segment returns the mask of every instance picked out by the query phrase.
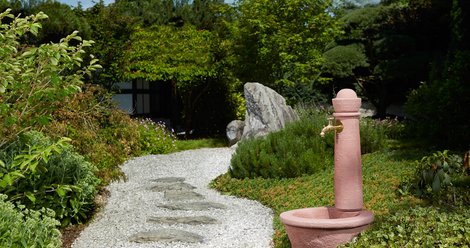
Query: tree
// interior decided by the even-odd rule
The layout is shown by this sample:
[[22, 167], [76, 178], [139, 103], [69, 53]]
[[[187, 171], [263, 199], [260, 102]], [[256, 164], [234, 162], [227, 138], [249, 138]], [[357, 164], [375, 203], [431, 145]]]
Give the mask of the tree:
[[112, 4], [105, 6], [103, 2], [99, 2], [92, 7], [85, 11], [75, 10], [82, 16], [88, 20], [95, 44], [91, 47], [90, 52], [96, 56], [103, 68], [94, 73], [92, 78], [94, 83], [102, 85], [110, 90], [115, 83], [122, 82], [123, 78], [123, 69], [120, 64], [123, 58], [127, 43], [138, 22], [137, 18], [123, 13], [122, 5]]
[[[372, 6], [351, 10], [339, 19], [343, 22], [344, 35], [337, 39], [324, 54], [326, 61], [323, 72], [332, 77], [335, 87], [355, 87], [361, 90], [365, 97], [375, 105], [378, 117], [385, 117], [387, 107], [391, 104], [403, 104], [409, 91], [418, 86], [420, 81], [427, 80], [429, 65], [433, 58], [446, 42], [447, 36], [443, 34], [442, 25], [438, 20], [432, 20], [428, 14], [429, 9], [415, 9], [407, 5], [392, 4]], [[437, 26], [442, 29], [435, 30]]]
[[75, 31], [79, 31], [81, 37], [85, 39], [90, 39], [91, 35], [91, 31], [87, 19], [77, 14], [77, 12], [73, 10], [68, 5], [53, 1], [44, 1], [31, 4], [25, 9], [27, 15], [34, 14], [40, 12], [45, 13], [49, 18], [43, 21], [42, 25], [43, 27], [41, 32], [35, 38], [34, 44], [41, 44], [51, 42], [59, 42], [59, 40]]
[[[227, 82], [224, 70], [214, 56], [212, 45], [213, 39], [213, 34], [206, 30], [197, 30], [194, 26], [186, 25], [182, 27], [178, 27], [166, 25], [160, 25], [138, 30], [131, 36], [130, 45], [125, 55], [125, 59], [123, 62], [125, 70], [125, 77], [129, 79], [137, 79], [142, 78], [154, 83], [163, 82], [171, 82], [173, 89], [173, 107], [180, 99], [182, 104], [182, 114], [185, 122], [184, 125], [187, 130], [193, 128], [194, 114], [201, 102], [211, 99], [204, 99], [210, 91], [220, 87], [220, 84], [224, 84]], [[173, 123], [177, 120], [177, 116], [173, 116]], [[178, 110], [173, 109], [173, 115]]]
[[339, 32], [337, 23], [328, 11], [331, 1], [325, 0], [320, 1], [316, 0], [277, 0], [273, 1], [263, 0], [241, 0], [238, 6], [239, 15], [232, 26], [234, 43], [234, 50], [237, 57], [236, 75], [243, 81], [256, 81], [279, 90], [296, 84], [317, 85], [322, 84], [325, 80], [320, 75], [320, 69], [323, 61], [322, 54], [327, 44], [331, 42]]

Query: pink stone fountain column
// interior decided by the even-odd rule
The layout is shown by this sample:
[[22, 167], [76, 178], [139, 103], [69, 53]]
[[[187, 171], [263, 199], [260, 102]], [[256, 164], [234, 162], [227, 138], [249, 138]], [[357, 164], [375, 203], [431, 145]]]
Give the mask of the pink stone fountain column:
[[332, 101], [335, 112], [333, 115], [337, 122], [341, 122], [344, 129], [340, 132], [336, 132], [335, 138], [334, 159], [335, 166], [334, 170], [335, 208], [341, 211], [350, 212], [361, 211], [363, 208], [362, 173], [359, 122], [359, 109], [361, 105], [361, 99], [357, 97], [356, 93], [350, 89], [342, 89]]
[[335, 153], [334, 157], [335, 163], [334, 171], [335, 207], [319, 207], [296, 209], [281, 213], [280, 218], [284, 225], [290, 241], [293, 248], [333, 248], [350, 241], [361, 232], [368, 228], [373, 221], [373, 212], [363, 209], [362, 178], [359, 121], [359, 109], [361, 105], [361, 100], [352, 89], [344, 89], [338, 92], [337, 96], [333, 101], [335, 123], [331, 122], [320, 131], [322, 136], [329, 131], [335, 131]]

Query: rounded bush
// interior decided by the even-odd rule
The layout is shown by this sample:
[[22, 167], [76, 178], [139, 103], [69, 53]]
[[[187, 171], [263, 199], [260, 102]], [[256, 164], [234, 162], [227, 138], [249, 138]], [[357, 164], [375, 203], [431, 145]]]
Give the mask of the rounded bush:
[[236, 152], [233, 156], [231, 161], [230, 172], [231, 176], [237, 178], [253, 178], [257, 177], [270, 178], [290, 178], [314, 173], [327, 167], [331, 167], [333, 158], [333, 139], [332, 134], [327, 135], [326, 139], [322, 139], [319, 134], [327, 118], [326, 113], [315, 111], [308, 115], [303, 115], [300, 120], [289, 124], [281, 131], [272, 133], [262, 138], [246, 140], [239, 142]]

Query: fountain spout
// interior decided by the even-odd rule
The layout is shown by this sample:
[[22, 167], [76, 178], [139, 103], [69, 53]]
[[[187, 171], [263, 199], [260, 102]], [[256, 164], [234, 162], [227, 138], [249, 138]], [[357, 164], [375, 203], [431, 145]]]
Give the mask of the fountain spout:
[[[335, 120], [335, 118], [333, 117], [329, 117], [328, 120], [328, 125], [323, 127], [323, 128], [320, 134], [321, 137], [324, 138], [326, 133], [330, 131], [334, 131], [338, 133], [340, 133], [343, 129], [344, 128], [343, 124], [339, 121]], [[336, 125], [333, 125], [333, 121], [337, 122], [336, 123]]]

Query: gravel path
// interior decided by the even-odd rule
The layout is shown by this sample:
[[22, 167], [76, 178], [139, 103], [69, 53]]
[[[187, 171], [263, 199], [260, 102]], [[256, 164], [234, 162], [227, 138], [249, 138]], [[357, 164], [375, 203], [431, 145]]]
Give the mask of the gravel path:
[[[272, 222], [272, 211], [259, 203], [254, 201], [221, 195], [217, 192], [207, 187], [210, 181], [219, 175], [227, 172], [232, 152], [231, 148], [211, 148], [186, 151], [167, 155], [155, 155], [140, 157], [129, 161], [123, 165], [122, 169], [128, 177], [128, 181], [112, 183], [108, 187], [111, 194], [106, 205], [96, 218], [81, 234], [72, 247], [77, 248], [102, 248], [121, 247], [136, 248], [152, 247], [165, 248], [169, 247], [214, 248], [258, 248], [271, 247], [271, 241], [273, 233]], [[198, 217], [202, 216], [215, 222], [209, 224], [153, 222], [152, 218], [162, 220], [162, 217], [182, 217], [185, 221], [194, 216]], [[174, 232], [188, 231], [182, 235], [183, 241], [170, 241]], [[201, 205], [203, 209], [190, 210]], [[163, 240], [154, 241], [155, 235]], [[196, 240], [184, 240], [195, 236]], [[148, 234], [154, 235], [149, 238]]]

